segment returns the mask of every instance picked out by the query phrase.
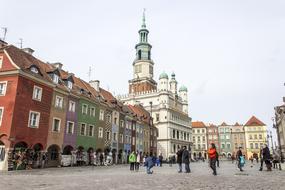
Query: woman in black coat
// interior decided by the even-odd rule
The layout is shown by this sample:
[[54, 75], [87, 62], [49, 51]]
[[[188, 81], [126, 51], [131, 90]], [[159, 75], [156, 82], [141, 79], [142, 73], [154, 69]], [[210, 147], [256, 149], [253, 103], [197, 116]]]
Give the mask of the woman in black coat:
[[268, 170], [269, 171], [271, 171], [271, 166], [272, 168], [270, 158], [270, 151], [267, 145], [265, 143], [265, 146], [262, 151], [263, 157], [263, 159], [265, 163]]

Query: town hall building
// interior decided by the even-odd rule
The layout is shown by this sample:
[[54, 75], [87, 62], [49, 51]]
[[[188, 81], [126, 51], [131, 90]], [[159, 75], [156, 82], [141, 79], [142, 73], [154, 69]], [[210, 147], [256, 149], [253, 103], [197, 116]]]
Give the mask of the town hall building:
[[158, 135], [157, 146], [158, 154], [162, 153], [163, 157], [166, 158], [175, 154], [183, 146], [187, 146], [189, 149], [192, 144], [191, 141], [192, 132], [191, 123], [191, 119], [188, 114], [188, 91], [186, 87], [182, 85], [178, 90], [178, 82], [176, 81], [176, 77], [174, 73], [172, 73], [170, 78], [164, 71], [159, 77], [158, 83], [154, 80], [154, 62], [151, 58], [151, 45], [148, 41], [148, 36], [149, 32], [145, 23], [145, 15], [143, 15], [143, 20], [139, 34], [139, 43], [135, 45], [136, 53], [136, 57], [133, 63], [133, 79], [129, 80], [129, 93], [126, 95], [121, 95], [117, 97], [126, 104], [133, 105], [142, 105], [146, 110], [150, 112], [153, 118], [153, 123], [158, 129], [159, 134]]

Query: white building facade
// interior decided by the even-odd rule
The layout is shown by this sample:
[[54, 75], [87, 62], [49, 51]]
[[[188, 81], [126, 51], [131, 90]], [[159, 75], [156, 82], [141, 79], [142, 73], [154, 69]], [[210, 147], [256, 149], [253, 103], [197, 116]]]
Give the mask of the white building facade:
[[193, 148], [192, 152], [193, 154], [193, 158], [196, 159], [207, 159], [208, 157], [208, 146], [207, 131], [207, 127], [204, 123], [200, 121], [195, 121], [197, 122], [192, 122], [192, 127], [193, 135], [192, 133]]
[[157, 146], [159, 155], [161, 152], [165, 159], [173, 155], [183, 146], [190, 148], [191, 144], [192, 129], [191, 128], [191, 119], [188, 114], [188, 89], [182, 85], [178, 91], [178, 83], [175, 78], [175, 74], [172, 73], [170, 81], [167, 74], [164, 72], [160, 75], [158, 83], [153, 79], [154, 63], [151, 57], [151, 50], [152, 46], [148, 43], [148, 34], [149, 32], [146, 28], [144, 16], [142, 27], [139, 31], [140, 41], [135, 47], [136, 49], [136, 58], [133, 63], [133, 79], [129, 81], [129, 94], [118, 96], [118, 98], [126, 104], [134, 105], [137, 104], [141, 104], [145, 109], [151, 113], [155, 125], [158, 129], [158, 142]]

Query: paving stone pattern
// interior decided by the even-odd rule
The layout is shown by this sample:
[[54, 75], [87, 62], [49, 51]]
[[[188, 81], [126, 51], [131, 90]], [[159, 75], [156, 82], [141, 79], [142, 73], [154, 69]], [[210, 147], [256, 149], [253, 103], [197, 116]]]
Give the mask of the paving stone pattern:
[[225, 161], [220, 163], [217, 176], [213, 176], [207, 162], [191, 163], [191, 167], [192, 173], [188, 174], [183, 173], [178, 174], [176, 165], [172, 167], [165, 165], [161, 168], [155, 166], [153, 175], [146, 175], [145, 168], [141, 168], [140, 172], [130, 172], [128, 166], [124, 165], [107, 167], [84, 167], [62, 168], [52, 168], [40, 170], [5, 172], [0, 172], [0, 190], [22, 190], [26, 189], [47, 190], [83, 190], [87, 189], [102, 190], [121, 190], [125, 189], [130, 190], [161, 190], [171, 190], [176, 189], [180, 190], [187, 189], [199, 190], [216, 189], [243, 190], [241, 189], [251, 190], [274, 189], [278, 190], [285, 189], [285, 170], [273, 170], [272, 172], [262, 171], [258, 171], [259, 165], [255, 164], [251, 168], [251, 164], [247, 164], [244, 172], [238, 171], [235, 164]]

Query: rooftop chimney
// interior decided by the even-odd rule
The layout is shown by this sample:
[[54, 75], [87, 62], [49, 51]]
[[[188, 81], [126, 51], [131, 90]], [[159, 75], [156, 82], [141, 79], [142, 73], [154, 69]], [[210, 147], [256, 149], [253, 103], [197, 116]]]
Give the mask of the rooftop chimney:
[[8, 43], [0, 39], [0, 48], [1, 48], [8, 45]]
[[27, 53], [31, 55], [34, 53], [34, 50], [30, 48], [23, 48], [22, 50]]
[[97, 91], [99, 92], [100, 91], [99, 87], [100, 89], [100, 82], [101, 81], [97, 80], [92, 81], [94, 80], [90, 81], [89, 83], [91, 86], [92, 87]]
[[56, 68], [61, 69], [62, 69], [63, 65], [62, 63], [59, 62], [51, 64], [54, 65]]

